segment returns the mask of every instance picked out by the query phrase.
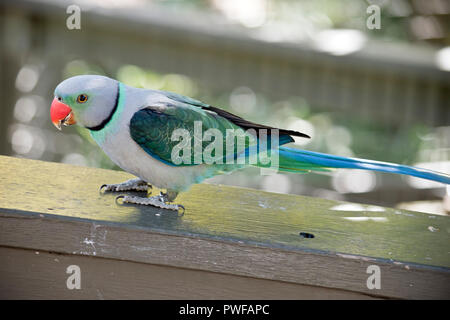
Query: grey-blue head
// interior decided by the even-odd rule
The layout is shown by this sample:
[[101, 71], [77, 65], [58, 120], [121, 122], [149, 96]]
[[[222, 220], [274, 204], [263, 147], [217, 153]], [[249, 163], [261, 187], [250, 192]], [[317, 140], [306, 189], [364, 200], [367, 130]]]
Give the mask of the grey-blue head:
[[103, 124], [113, 112], [116, 106], [119, 90], [119, 81], [103, 76], [95, 75], [82, 75], [69, 78], [60, 83], [56, 88], [54, 93], [55, 97], [52, 104], [50, 113], [52, 122], [60, 129], [62, 124], [69, 125], [76, 123], [87, 128], [92, 129], [97, 128]]

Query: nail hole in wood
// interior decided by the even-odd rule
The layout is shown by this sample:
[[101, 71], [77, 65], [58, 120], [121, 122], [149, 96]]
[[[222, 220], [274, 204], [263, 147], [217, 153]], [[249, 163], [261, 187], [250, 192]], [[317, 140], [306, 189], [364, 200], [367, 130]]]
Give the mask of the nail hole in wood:
[[314, 238], [315, 236], [313, 234], [305, 232], [300, 232], [299, 235], [304, 238]]

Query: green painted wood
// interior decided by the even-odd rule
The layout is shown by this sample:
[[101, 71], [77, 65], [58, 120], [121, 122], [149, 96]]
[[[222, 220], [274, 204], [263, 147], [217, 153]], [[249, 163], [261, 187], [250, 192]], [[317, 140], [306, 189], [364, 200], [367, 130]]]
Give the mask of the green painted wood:
[[[170, 234], [194, 236], [201, 238], [253, 244], [260, 246], [295, 251], [314, 251], [337, 254], [342, 257], [365, 256], [393, 262], [397, 261], [423, 265], [450, 268], [450, 217], [371, 206], [353, 204], [300, 196], [269, 193], [248, 189], [205, 184], [196, 185], [188, 192], [180, 195], [177, 201], [186, 207], [185, 215], [180, 217], [175, 212], [143, 206], [129, 205], [117, 205], [114, 200], [117, 194], [100, 194], [98, 190], [103, 183], [118, 183], [131, 177], [124, 172], [106, 170], [0, 156], [0, 212], [30, 212], [111, 222]], [[300, 232], [312, 233], [315, 238], [302, 238]]]

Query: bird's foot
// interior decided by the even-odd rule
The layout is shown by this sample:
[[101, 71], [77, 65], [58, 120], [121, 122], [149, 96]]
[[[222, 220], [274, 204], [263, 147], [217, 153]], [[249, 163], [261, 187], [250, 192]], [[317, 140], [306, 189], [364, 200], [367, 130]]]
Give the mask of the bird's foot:
[[178, 204], [174, 204], [169, 202], [169, 198], [167, 194], [161, 192], [159, 195], [150, 197], [141, 197], [126, 195], [121, 195], [116, 198], [116, 203], [121, 204], [118, 200], [122, 199], [122, 204], [125, 203], [145, 205], [149, 205], [160, 208], [165, 209], [176, 211], [181, 215], [183, 215], [185, 210], [184, 206]]
[[152, 187], [151, 185], [150, 185], [145, 181], [139, 178], [134, 178], [118, 184], [105, 184], [100, 187], [100, 192], [105, 191], [117, 192], [122, 191], [144, 191], [148, 192], [149, 188], [151, 191]]

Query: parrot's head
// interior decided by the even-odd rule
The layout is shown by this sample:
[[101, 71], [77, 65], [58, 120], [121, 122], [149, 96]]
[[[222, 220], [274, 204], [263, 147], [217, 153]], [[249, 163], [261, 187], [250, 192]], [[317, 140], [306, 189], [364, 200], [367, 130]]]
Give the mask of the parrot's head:
[[69, 78], [60, 83], [56, 88], [54, 94], [54, 98], [50, 110], [51, 122], [60, 130], [62, 125], [68, 125], [77, 124], [88, 128], [92, 128], [101, 124], [111, 113], [115, 106], [119, 85], [118, 81], [103, 76], [93, 75], [82, 75]]

